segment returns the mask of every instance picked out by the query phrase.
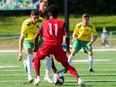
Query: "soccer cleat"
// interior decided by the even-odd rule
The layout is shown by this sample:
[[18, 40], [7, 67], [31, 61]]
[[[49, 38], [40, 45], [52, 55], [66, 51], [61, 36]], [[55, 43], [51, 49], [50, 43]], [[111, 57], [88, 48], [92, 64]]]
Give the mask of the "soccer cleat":
[[32, 83], [33, 81], [33, 79], [31, 75], [29, 75], [28, 78], [28, 83]]
[[28, 79], [28, 83], [32, 83], [33, 82], [33, 78], [29, 78], [31, 79]]
[[26, 61], [25, 59], [23, 62], [25, 72], [28, 72]]
[[63, 72], [67, 69], [63, 68], [61, 69], [56, 71], [56, 74], [58, 74]]
[[34, 81], [34, 86], [38, 86], [38, 85], [40, 82], [40, 77], [38, 76]]
[[53, 83], [53, 81], [48, 77], [50, 76], [46, 76], [45, 75], [44, 80], [50, 82], [48, 83]]
[[79, 78], [78, 79], [78, 84], [82, 87], [86, 86], [85, 85], [84, 81]]
[[90, 73], [93, 72], [94, 74], [95, 70], [94, 72], [92, 68], [91, 68], [89, 69]]

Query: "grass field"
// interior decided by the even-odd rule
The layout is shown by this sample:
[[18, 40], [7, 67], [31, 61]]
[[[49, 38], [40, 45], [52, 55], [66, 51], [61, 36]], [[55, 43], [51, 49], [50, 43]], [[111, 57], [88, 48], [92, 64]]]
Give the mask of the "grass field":
[[[25, 20], [30, 17], [28, 16], [11, 16], [1, 17], [0, 15], [0, 34], [20, 34], [21, 26], [24, 20]], [[95, 26], [98, 31], [98, 29], [101, 30], [103, 26], [104, 26], [108, 27], [106, 28], [112, 31], [113, 30], [115, 30], [116, 32], [116, 24], [115, 26], [116, 20], [113, 19], [116, 19], [116, 15], [110, 16], [107, 15], [106, 17], [106, 15], [102, 16], [93, 16], [95, 15], [91, 16], [91, 18], [90, 22], [92, 22]], [[81, 16], [74, 16], [70, 15], [69, 22], [70, 22], [69, 25], [70, 23], [69, 27], [70, 31], [73, 31], [77, 23], [81, 22]], [[64, 17], [62, 16], [60, 16], [59, 19], [64, 20]]]
[[[94, 54], [95, 59], [94, 60], [94, 66], [95, 73], [89, 73], [88, 68], [87, 55], [80, 51], [78, 54], [76, 54], [71, 65], [73, 65], [76, 69], [78, 72], [80, 76], [85, 82], [86, 86], [84, 87], [116, 87], [116, 58], [115, 56], [116, 52], [114, 51], [95, 51]], [[5, 53], [1, 52], [0, 55], [0, 87], [33, 87], [33, 82], [32, 84], [28, 84], [24, 83], [27, 81], [27, 74], [24, 70], [23, 67], [23, 63], [18, 61], [17, 58], [18, 53], [17, 52], [9, 53]], [[65, 77], [65, 81], [64, 83], [61, 87], [79, 87], [74, 78], [68, 73], [64, 74], [65, 73], [60, 73]], [[55, 86], [54, 84], [50, 84], [47, 82], [43, 80], [45, 73], [45, 60], [42, 60], [41, 67], [41, 82], [38, 87], [58, 87], [60, 86]], [[58, 62], [55, 62], [55, 64], [58, 69], [62, 67]], [[33, 69], [33, 77], [35, 77], [35, 74]], [[26, 55], [24, 54], [23, 56], [25, 60]], [[51, 73], [51, 78], [52, 76], [52, 71]]]

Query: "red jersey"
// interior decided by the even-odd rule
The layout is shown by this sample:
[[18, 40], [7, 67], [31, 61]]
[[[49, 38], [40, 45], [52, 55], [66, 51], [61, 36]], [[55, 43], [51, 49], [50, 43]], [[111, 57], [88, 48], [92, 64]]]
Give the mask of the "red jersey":
[[45, 16], [43, 12], [39, 9], [38, 9], [40, 16], [40, 17], [45, 18]]
[[54, 19], [56, 18], [51, 18], [51, 19], [44, 21], [40, 26], [40, 28], [38, 34], [42, 34], [43, 35], [44, 43], [45, 44], [52, 44], [57, 45], [55, 44], [61, 45], [63, 41], [63, 36], [64, 34], [68, 34], [68, 31], [66, 27], [64, 22], [60, 20]]

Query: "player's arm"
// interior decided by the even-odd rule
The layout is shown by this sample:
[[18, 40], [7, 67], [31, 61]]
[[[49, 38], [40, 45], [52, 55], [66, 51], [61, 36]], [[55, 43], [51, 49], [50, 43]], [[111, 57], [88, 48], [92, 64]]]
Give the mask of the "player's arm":
[[72, 37], [72, 41], [73, 43], [76, 39], [76, 35], [77, 34], [73, 33]]
[[38, 39], [39, 35], [37, 32], [34, 39], [34, 47], [33, 51], [36, 52], [37, 52], [38, 48], [37, 50]]
[[95, 27], [93, 26], [94, 27], [92, 33], [93, 31], [93, 38], [92, 39], [89, 43], [90, 46], [96, 41], [97, 37], [97, 33]]
[[19, 51], [18, 60], [21, 61], [22, 59], [22, 55], [23, 43], [24, 37], [26, 34], [28, 28], [25, 22], [22, 24], [21, 35], [19, 39]]
[[92, 46], [92, 44], [96, 41], [97, 37], [97, 35], [93, 36], [93, 38], [89, 43], [90, 46]]
[[77, 26], [76, 26], [72, 35], [72, 41], [73, 43], [76, 39], [78, 31]]
[[42, 26], [43, 25], [40, 25], [38, 31], [35, 36], [34, 41], [34, 47], [33, 51], [36, 52], [37, 52], [38, 48], [37, 49], [38, 39], [41, 34]]
[[22, 59], [22, 53], [23, 43], [24, 37], [22, 36], [20, 36], [19, 41], [19, 51], [18, 60], [21, 61]]

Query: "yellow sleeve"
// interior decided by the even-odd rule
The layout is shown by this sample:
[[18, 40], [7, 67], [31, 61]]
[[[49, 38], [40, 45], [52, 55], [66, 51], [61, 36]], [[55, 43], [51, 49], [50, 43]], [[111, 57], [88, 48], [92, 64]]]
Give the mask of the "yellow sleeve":
[[39, 17], [39, 20], [42, 20], [42, 22], [46, 20], [45, 19], [41, 17]]
[[25, 36], [28, 29], [28, 27], [25, 22], [22, 24], [21, 32], [21, 36]]
[[73, 33], [77, 35], [78, 35], [78, 25], [76, 25], [76, 26]]
[[97, 31], [96, 30], [94, 25], [92, 30], [94, 31], [92, 31], [94, 36], [98, 35], [97, 34]]

